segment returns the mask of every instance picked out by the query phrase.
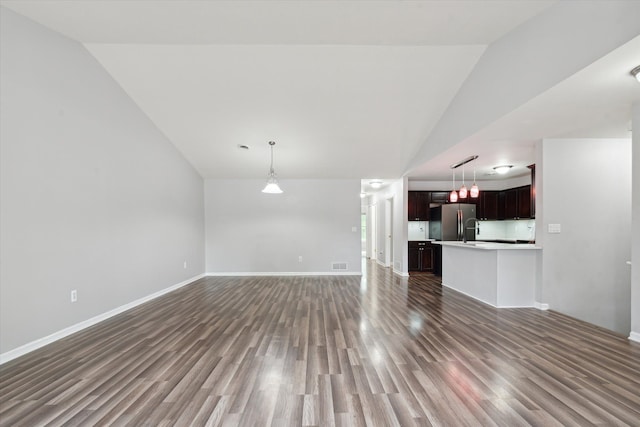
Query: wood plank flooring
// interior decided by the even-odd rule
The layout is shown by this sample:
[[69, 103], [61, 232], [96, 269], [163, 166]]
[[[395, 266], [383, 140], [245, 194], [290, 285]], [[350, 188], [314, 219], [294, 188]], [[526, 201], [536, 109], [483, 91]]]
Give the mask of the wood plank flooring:
[[208, 277], [8, 363], [0, 367], [0, 426], [176, 425], [181, 426], [539, 426], [640, 426], [640, 345], [614, 333], [551, 311], [528, 309], [495, 309], [443, 287], [432, 274], [401, 278], [369, 261], [364, 276], [284, 277]]

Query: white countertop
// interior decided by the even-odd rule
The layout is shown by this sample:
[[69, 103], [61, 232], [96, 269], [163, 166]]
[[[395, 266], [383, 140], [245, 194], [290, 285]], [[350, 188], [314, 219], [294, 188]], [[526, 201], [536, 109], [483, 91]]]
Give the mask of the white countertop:
[[535, 249], [542, 249], [541, 247], [534, 244], [522, 244], [500, 243], [495, 242], [471, 241], [465, 243], [461, 241], [434, 241], [433, 244], [439, 244], [443, 246], [449, 246], [470, 249], [493, 250], [521, 250], [526, 249], [530, 250]]

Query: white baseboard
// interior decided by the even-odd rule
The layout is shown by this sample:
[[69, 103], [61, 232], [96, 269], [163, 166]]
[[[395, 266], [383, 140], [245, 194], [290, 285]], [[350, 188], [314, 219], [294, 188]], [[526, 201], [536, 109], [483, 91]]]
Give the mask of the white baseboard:
[[193, 282], [205, 276], [204, 274], [200, 274], [184, 281], [134, 301], [126, 304], [104, 313], [61, 330], [42, 338], [38, 339], [7, 352], [0, 354], [0, 365], [1, 365], [14, 359], [65, 337], [89, 327], [123, 312], [140, 305]]
[[360, 276], [363, 274], [360, 272], [338, 271], [326, 271], [324, 272], [210, 272], [206, 273], [206, 276], [218, 277], [221, 276], [239, 276], [243, 277], [258, 276], [342, 276], [349, 275]]
[[640, 342], [640, 334], [639, 332], [635, 332], [631, 331], [629, 336], [628, 339], [632, 341], [639, 342]]
[[443, 282], [441, 284], [442, 286], [457, 292], [473, 299], [480, 302], [488, 305], [495, 308], [499, 308], [497, 306], [489, 302], [472, 295], [460, 290], [449, 286]]
[[537, 303], [534, 302], [534, 305], [495, 305], [492, 303], [484, 300], [460, 290], [449, 286], [442, 282], [442, 286], [460, 293], [471, 298], [475, 300], [483, 303], [495, 308], [530, 308], [537, 307]]
[[541, 310], [545, 311], [549, 309], [549, 304], [545, 303], [534, 302], [534, 307], [540, 310]]
[[393, 269], [393, 273], [402, 277], [409, 277], [409, 273], [404, 273], [395, 269]]

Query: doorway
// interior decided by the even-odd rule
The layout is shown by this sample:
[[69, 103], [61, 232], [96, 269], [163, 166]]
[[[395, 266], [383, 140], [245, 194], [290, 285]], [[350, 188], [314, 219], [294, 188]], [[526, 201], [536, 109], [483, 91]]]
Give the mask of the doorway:
[[361, 216], [361, 228], [360, 232], [361, 238], [361, 255], [364, 257], [368, 256], [367, 255], [367, 213], [362, 211]]
[[369, 213], [368, 218], [368, 224], [367, 235], [368, 239], [367, 244], [367, 255], [370, 259], [375, 260], [377, 259], [377, 237], [378, 229], [377, 224], [376, 205], [369, 205], [368, 210]]
[[393, 267], [393, 201], [393, 196], [392, 198], [387, 199], [385, 205], [385, 267]]

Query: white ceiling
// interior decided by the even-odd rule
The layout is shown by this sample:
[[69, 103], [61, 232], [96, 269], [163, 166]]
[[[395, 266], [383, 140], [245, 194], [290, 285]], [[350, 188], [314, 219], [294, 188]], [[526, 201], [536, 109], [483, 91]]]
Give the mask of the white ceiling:
[[[275, 168], [280, 178], [398, 178], [406, 172], [409, 161], [419, 149], [488, 45], [558, 1], [487, 0], [451, 1], [63, 1], [24, 1], [1, 1], [7, 7], [84, 44], [109, 73], [205, 178], [261, 178], [268, 172], [269, 140], [275, 140]], [[411, 172], [410, 179], [449, 180], [449, 165], [473, 153], [495, 161], [523, 165], [533, 162], [532, 141], [543, 136], [589, 136], [599, 132], [618, 137], [627, 130], [630, 100], [639, 94], [623, 95], [632, 79], [605, 82], [603, 73], [640, 52], [637, 38], [625, 51], [597, 63], [419, 168]], [[238, 149], [238, 145], [249, 145], [249, 150]]]
[[412, 172], [414, 179], [425, 178], [429, 180], [452, 179], [450, 165], [473, 154], [479, 155], [477, 174], [479, 180], [504, 178], [493, 173], [492, 166], [509, 163], [515, 167], [508, 175], [512, 177], [531, 173], [526, 166], [534, 162], [534, 143], [543, 138], [631, 138], [631, 104], [640, 101], [640, 86], [628, 72], [640, 63], [640, 40], [639, 36], [545, 92], [438, 156], [430, 160]]

